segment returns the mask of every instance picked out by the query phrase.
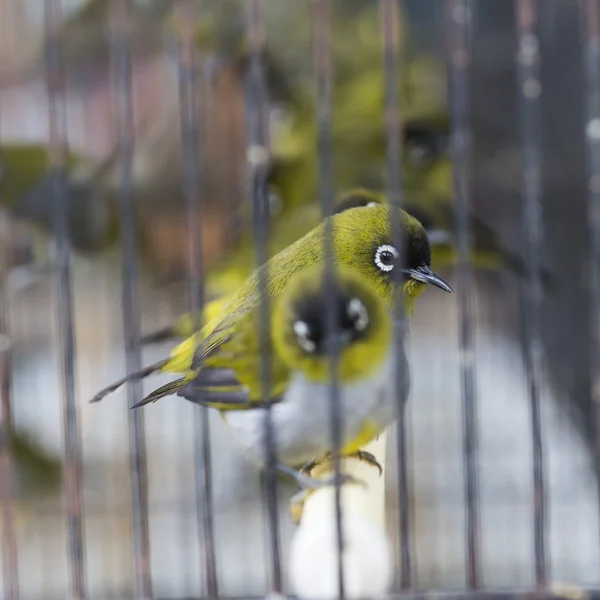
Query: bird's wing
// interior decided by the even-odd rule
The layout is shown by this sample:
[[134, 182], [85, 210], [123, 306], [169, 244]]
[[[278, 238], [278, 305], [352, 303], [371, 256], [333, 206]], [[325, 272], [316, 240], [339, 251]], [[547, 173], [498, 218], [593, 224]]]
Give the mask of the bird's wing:
[[[188, 377], [177, 393], [191, 401], [222, 410], [239, 410], [250, 409], [277, 402], [284, 392], [290, 377], [289, 370], [275, 352], [270, 352], [269, 359], [270, 368], [268, 397], [264, 398], [262, 375], [263, 367], [262, 363], [264, 353], [260, 351], [260, 331], [258, 310], [247, 310], [243, 317], [232, 313], [231, 318], [220, 324], [207, 339], [200, 352], [195, 356], [192, 376]], [[231, 320], [235, 321], [235, 327], [231, 325]]]
[[[241, 410], [253, 408], [276, 402], [285, 390], [289, 377], [288, 369], [272, 351], [270, 356], [271, 372], [269, 397], [264, 401], [261, 382], [261, 355], [258, 338], [259, 333], [258, 312], [255, 308], [259, 303], [258, 295], [251, 294], [242, 305], [233, 310], [223, 319], [208, 324], [203, 333], [204, 339], [199, 343], [192, 337], [182, 343], [167, 364], [162, 368], [163, 372], [187, 372], [182, 378], [166, 384], [153, 391], [134, 407], [143, 406], [168, 395], [177, 394], [193, 402], [221, 410]], [[189, 356], [192, 351], [193, 355], [190, 369]]]

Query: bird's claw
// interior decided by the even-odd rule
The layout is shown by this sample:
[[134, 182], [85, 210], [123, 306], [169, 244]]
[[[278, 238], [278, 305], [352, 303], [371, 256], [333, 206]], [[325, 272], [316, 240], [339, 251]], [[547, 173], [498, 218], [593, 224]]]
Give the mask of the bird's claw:
[[354, 458], [362, 462], [364, 462], [378, 469], [380, 476], [383, 475], [383, 468], [374, 455], [369, 452], [363, 450], [359, 450], [355, 452], [345, 456], [348, 458]]
[[[374, 455], [367, 451], [363, 450], [359, 450], [352, 453], [344, 455], [343, 458], [353, 458], [362, 462], [364, 462], [378, 469], [381, 476], [384, 473], [381, 465], [375, 457]], [[313, 470], [317, 467], [322, 467], [326, 464], [332, 462], [332, 456], [329, 452], [322, 460], [318, 461], [314, 460], [308, 463], [301, 468], [300, 472], [310, 476]]]

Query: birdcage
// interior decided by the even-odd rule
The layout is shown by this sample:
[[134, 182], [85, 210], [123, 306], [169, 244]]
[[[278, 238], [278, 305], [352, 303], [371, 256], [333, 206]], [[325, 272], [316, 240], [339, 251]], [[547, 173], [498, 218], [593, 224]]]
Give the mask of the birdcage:
[[[595, 598], [600, 585], [598, 362], [600, 345], [600, 0], [91, 0], [0, 1], [0, 233], [0, 398], [0, 467], [2, 582], [5, 599], [89, 598], [350, 597], [450, 595], [454, 596]], [[419, 296], [408, 328], [406, 299], [396, 286], [390, 305], [390, 346], [398, 357], [389, 379], [395, 410], [388, 427], [365, 446], [383, 469], [342, 455], [345, 413], [340, 347], [328, 346], [327, 416], [332, 460], [311, 476], [332, 481], [290, 505], [299, 485], [277, 473], [278, 446], [271, 316], [275, 298], [266, 261], [322, 222], [326, 330], [335, 331], [335, 230], [338, 194], [359, 187], [385, 193], [391, 216], [403, 208], [420, 220], [428, 236], [434, 267], [455, 288], [453, 296], [431, 288]], [[231, 294], [255, 268], [256, 348], [260, 365], [262, 466], [248, 459], [217, 410], [175, 397], [132, 410], [146, 394], [172, 379], [167, 372], [132, 380], [101, 403], [89, 401], [110, 382], [144, 369], [156, 371], [177, 341], [206, 325], [209, 301]], [[390, 243], [399, 262], [412, 252], [400, 220], [392, 219]], [[410, 379], [408, 402], [402, 392]]]

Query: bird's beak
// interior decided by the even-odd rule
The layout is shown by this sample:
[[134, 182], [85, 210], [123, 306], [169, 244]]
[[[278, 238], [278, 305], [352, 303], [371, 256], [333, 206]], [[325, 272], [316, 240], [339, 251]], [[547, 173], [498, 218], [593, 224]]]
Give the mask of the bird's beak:
[[453, 289], [443, 279], [427, 266], [421, 266], [415, 269], [405, 269], [404, 272], [414, 279], [424, 283], [433, 285], [449, 293], [453, 293]]

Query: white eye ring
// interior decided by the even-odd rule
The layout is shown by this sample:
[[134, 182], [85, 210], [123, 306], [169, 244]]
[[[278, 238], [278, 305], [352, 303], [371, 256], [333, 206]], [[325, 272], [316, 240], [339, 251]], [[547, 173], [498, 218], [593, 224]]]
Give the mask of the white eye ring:
[[294, 334], [296, 335], [297, 341], [301, 348], [308, 353], [312, 353], [316, 350], [316, 345], [313, 341], [309, 339], [310, 330], [308, 326], [304, 321], [299, 320], [294, 322], [293, 327]]
[[377, 202], [372, 201], [367, 204], [367, 207], [375, 207], [379, 205], [379, 203]]
[[347, 314], [350, 318], [355, 320], [354, 325], [357, 331], [362, 332], [366, 329], [369, 323], [369, 317], [367, 309], [362, 301], [357, 298], [352, 298], [349, 303], [347, 309]]
[[394, 264], [384, 264], [381, 258], [382, 253], [387, 252], [391, 253], [396, 260], [398, 257], [398, 252], [393, 246], [389, 245], [383, 245], [378, 247], [376, 252], [374, 261], [377, 266], [381, 271], [385, 272], [389, 272], [394, 269]]

